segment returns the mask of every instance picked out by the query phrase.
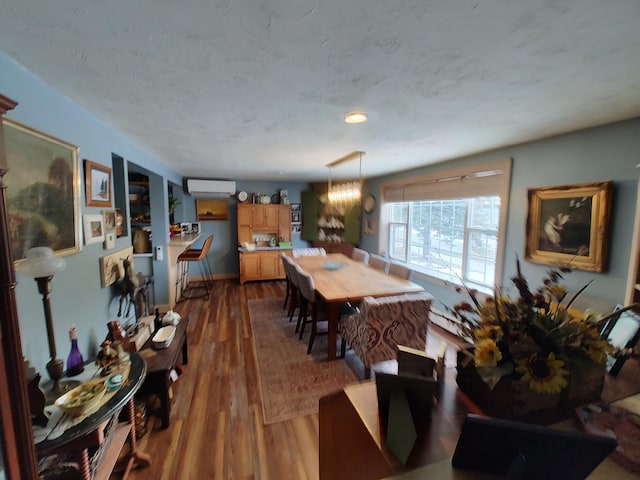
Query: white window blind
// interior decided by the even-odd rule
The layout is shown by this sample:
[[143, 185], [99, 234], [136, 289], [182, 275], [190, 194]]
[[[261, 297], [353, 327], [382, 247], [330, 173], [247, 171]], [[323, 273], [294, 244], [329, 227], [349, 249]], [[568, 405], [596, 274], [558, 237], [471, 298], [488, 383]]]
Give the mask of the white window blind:
[[500, 194], [509, 180], [511, 160], [509, 159], [504, 161], [475, 166], [418, 177], [390, 182], [382, 186], [383, 197], [384, 201], [389, 202], [460, 199]]

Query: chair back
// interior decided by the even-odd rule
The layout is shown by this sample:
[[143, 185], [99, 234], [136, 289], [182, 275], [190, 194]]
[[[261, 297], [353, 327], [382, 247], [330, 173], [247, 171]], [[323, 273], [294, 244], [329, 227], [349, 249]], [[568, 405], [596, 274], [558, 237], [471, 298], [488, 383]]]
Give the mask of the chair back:
[[288, 272], [291, 282], [296, 289], [299, 289], [299, 280], [298, 269], [297, 264], [294, 263], [292, 259], [287, 256], [284, 260], [286, 261], [287, 265]]
[[359, 312], [353, 315], [343, 317], [339, 325], [341, 335], [348, 342], [367, 368], [376, 363], [396, 358], [397, 344], [425, 351], [430, 309], [433, 298], [428, 292], [415, 293], [377, 298], [366, 297], [362, 300]]
[[413, 278], [414, 271], [410, 268], [405, 265], [396, 263], [394, 262], [390, 262], [388, 270], [388, 273], [407, 280], [412, 280]]
[[326, 252], [324, 248], [320, 247], [316, 248], [314, 247], [312, 248], [298, 248], [292, 250], [292, 256], [296, 258], [304, 256], [326, 256]]
[[389, 262], [386, 258], [376, 254], [370, 253], [369, 260], [368, 264], [372, 267], [385, 272], [388, 273], [389, 266]]
[[354, 248], [352, 254], [352, 259], [356, 261], [361, 262], [368, 265], [370, 256], [368, 252], [362, 249], [356, 248]]
[[314, 282], [312, 276], [307, 272], [303, 270], [296, 264], [295, 267], [299, 282], [298, 287], [301, 294], [307, 301], [311, 303], [315, 302], [316, 295]]

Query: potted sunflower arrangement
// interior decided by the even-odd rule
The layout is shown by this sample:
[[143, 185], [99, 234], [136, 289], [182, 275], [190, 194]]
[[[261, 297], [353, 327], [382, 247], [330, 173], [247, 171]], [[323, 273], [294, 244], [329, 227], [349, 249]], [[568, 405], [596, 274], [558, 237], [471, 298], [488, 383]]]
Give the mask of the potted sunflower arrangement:
[[604, 317], [592, 310], [580, 311], [570, 307], [588, 284], [567, 300], [567, 289], [560, 283], [571, 268], [554, 268], [548, 271], [541, 286], [532, 290], [521, 272], [519, 260], [516, 260], [516, 276], [511, 279], [518, 293], [518, 297], [512, 298], [496, 290], [493, 295], [482, 299], [477, 291], [464, 287], [470, 299], [447, 309], [455, 320], [458, 336], [472, 344], [472, 348], [458, 352], [457, 380], [459, 387], [488, 414], [505, 418], [550, 421], [560, 418], [578, 405], [598, 399], [604, 385], [605, 367], [608, 355], [615, 353], [613, 348], [601, 334], [601, 326], [612, 317], [620, 314], [620, 310]]

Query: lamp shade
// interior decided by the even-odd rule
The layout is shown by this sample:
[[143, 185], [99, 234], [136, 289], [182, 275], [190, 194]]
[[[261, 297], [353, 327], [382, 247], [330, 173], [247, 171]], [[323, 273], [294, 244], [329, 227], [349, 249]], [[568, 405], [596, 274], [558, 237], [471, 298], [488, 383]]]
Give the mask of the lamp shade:
[[28, 250], [25, 259], [16, 266], [16, 270], [22, 274], [34, 278], [39, 278], [52, 276], [64, 270], [66, 262], [63, 258], [56, 256], [53, 250], [48, 247], [35, 247]]

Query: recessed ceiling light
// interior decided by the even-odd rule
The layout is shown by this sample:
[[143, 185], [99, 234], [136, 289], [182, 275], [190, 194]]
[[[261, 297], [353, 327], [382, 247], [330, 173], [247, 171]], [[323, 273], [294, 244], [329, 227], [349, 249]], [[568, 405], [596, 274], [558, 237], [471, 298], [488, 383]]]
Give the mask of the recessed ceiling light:
[[367, 114], [363, 112], [350, 112], [344, 115], [344, 121], [347, 123], [361, 123], [366, 121], [367, 119]]

